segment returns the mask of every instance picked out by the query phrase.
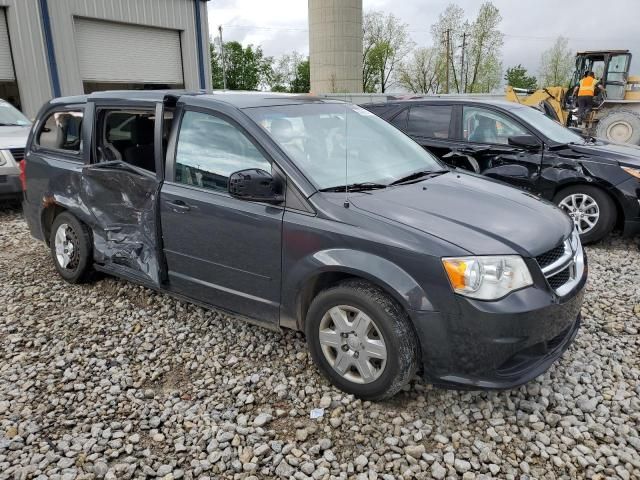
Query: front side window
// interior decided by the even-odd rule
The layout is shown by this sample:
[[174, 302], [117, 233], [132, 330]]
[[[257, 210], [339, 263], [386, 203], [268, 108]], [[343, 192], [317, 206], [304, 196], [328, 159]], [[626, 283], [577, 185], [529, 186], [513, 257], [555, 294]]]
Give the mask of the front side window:
[[73, 152], [79, 152], [82, 146], [81, 133], [83, 114], [81, 111], [59, 111], [49, 115], [38, 133], [36, 144], [44, 148], [48, 148]]
[[503, 114], [488, 109], [475, 107], [469, 107], [465, 106], [463, 110], [463, 138], [469, 142], [508, 145], [508, 139], [512, 136], [528, 135], [529, 133], [517, 123]]
[[271, 164], [248, 138], [244, 133], [235, 126], [219, 117], [199, 112], [187, 111], [182, 120], [178, 140], [175, 165], [175, 182], [221, 191], [227, 191], [228, 179], [231, 173], [241, 170], [256, 168], [271, 172]]
[[452, 107], [443, 105], [430, 105], [426, 106], [415, 106], [410, 108], [407, 134], [430, 138], [446, 139], [449, 138], [449, 130], [452, 113]]

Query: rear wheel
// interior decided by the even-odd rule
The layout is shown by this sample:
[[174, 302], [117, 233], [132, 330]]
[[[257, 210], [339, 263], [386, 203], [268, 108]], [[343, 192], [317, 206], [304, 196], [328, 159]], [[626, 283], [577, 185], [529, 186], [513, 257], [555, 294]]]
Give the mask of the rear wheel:
[[632, 111], [622, 110], [617, 110], [610, 113], [598, 121], [596, 132], [596, 136], [617, 143], [626, 143], [636, 145], [640, 145], [640, 116]]
[[91, 269], [92, 247], [91, 237], [89, 229], [74, 216], [66, 211], [55, 217], [51, 230], [50, 247], [55, 266], [60, 275], [69, 283], [80, 283], [88, 279]]
[[417, 371], [419, 358], [419, 349], [415, 333], [408, 317], [401, 307], [380, 289], [362, 280], [351, 280], [322, 292], [314, 299], [307, 314], [306, 329], [307, 342], [313, 359], [324, 375], [338, 388], [363, 399], [378, 400], [391, 397], [410, 381]]
[[559, 191], [554, 198], [554, 202], [571, 217], [579, 233], [583, 245], [599, 241], [612, 231], [616, 220], [616, 207], [611, 198], [599, 188], [588, 185], [575, 185]]

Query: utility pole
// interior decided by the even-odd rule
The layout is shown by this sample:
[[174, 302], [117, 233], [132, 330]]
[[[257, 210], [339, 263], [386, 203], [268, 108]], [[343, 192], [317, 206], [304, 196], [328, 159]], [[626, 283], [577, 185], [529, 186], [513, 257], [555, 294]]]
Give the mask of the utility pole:
[[219, 32], [219, 40], [220, 44], [221, 58], [223, 74], [223, 87], [225, 91], [227, 88], [226, 67], [225, 54], [222, 34], [223, 30], [222, 26], [221, 24], [218, 28]]
[[450, 31], [448, 28], [446, 31], [446, 67], [445, 88], [445, 93], [449, 94], [449, 66], [450, 38]]
[[467, 84], [466, 86], [465, 64], [465, 58], [466, 36], [466, 32], [463, 33], [462, 50], [461, 58], [460, 81], [461, 85], [462, 83], [463, 89], [463, 93], [467, 93], [466, 90]]

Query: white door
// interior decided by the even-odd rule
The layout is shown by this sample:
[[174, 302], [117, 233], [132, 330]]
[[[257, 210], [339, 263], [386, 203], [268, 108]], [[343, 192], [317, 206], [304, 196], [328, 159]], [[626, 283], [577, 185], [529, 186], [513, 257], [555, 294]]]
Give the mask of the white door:
[[83, 81], [113, 83], [156, 83], [176, 85], [183, 84], [182, 59], [180, 41], [180, 31], [82, 18], [75, 18], [75, 38], [82, 77]]
[[15, 78], [12, 61], [5, 11], [3, 8], [0, 8], [0, 81], [13, 81]]

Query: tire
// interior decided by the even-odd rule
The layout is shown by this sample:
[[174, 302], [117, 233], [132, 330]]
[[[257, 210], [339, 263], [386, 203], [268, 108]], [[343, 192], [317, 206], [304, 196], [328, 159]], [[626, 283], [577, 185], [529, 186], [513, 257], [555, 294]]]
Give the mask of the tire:
[[[579, 230], [582, 243], [587, 244], [599, 241], [609, 234], [613, 230], [617, 217], [617, 212], [615, 204], [609, 195], [602, 190], [596, 187], [588, 185], [573, 185], [559, 191], [555, 196], [553, 202], [571, 216], [576, 225], [580, 224]], [[588, 223], [586, 219], [595, 220], [593, 227], [588, 228]], [[582, 219], [574, 216], [583, 214]], [[586, 207], [583, 211], [581, 208], [586, 202]], [[592, 201], [596, 207], [590, 207]], [[597, 218], [594, 217], [597, 210]]]
[[637, 113], [627, 110], [615, 110], [599, 120], [596, 129], [596, 136], [615, 143], [626, 143], [636, 145], [640, 145], [640, 117]]
[[[419, 349], [416, 333], [405, 311], [380, 288], [361, 280], [348, 280], [318, 294], [311, 303], [307, 314], [305, 328], [308, 346], [313, 360], [324, 375], [339, 389], [365, 400], [380, 400], [391, 397], [403, 388], [413, 377], [418, 369]], [[344, 337], [336, 333], [342, 331], [334, 320], [336, 313], [340, 323], [346, 318], [346, 330], [354, 329]], [[367, 317], [370, 321], [368, 328], [357, 328], [366, 326]]]
[[[49, 244], [53, 261], [58, 272], [63, 279], [72, 284], [81, 283], [89, 279], [91, 272], [91, 261], [93, 256], [91, 234], [89, 228], [68, 212], [64, 212], [56, 217], [52, 225]], [[64, 245], [65, 251], [56, 250]], [[60, 236], [57, 240], [56, 235]]]

